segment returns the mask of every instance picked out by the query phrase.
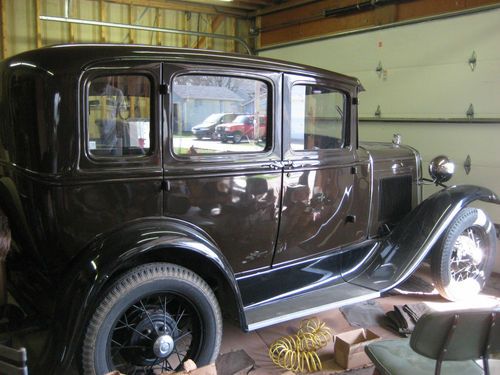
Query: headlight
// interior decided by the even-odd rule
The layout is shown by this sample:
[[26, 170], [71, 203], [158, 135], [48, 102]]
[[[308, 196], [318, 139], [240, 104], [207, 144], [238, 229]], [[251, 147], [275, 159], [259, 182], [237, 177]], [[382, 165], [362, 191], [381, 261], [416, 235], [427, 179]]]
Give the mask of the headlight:
[[447, 181], [451, 179], [454, 173], [455, 169], [455, 164], [447, 156], [443, 155], [439, 155], [432, 160], [429, 165], [429, 173], [433, 180], [437, 183], [442, 183]]

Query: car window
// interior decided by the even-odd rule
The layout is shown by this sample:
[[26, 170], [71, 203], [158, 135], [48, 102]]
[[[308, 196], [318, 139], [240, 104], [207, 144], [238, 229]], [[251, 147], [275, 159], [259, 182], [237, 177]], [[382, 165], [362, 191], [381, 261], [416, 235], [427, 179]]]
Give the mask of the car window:
[[88, 92], [88, 115], [87, 119], [88, 149], [90, 155], [101, 157], [120, 157], [141, 156], [149, 154], [151, 142], [151, 84], [148, 77], [136, 75], [110, 75], [98, 77], [90, 81]]
[[270, 128], [268, 123], [271, 104], [269, 99], [270, 87], [266, 82], [255, 79], [228, 76], [208, 75], [193, 75], [179, 75], [173, 79], [171, 102], [171, 130], [174, 155], [186, 156], [205, 154], [244, 153], [262, 152], [266, 150], [268, 144]]
[[343, 137], [343, 132], [345, 120], [345, 94], [332, 89], [313, 85], [297, 85], [292, 87], [291, 98], [291, 148], [296, 151], [304, 150], [325, 149], [335, 149], [342, 148], [344, 144]]

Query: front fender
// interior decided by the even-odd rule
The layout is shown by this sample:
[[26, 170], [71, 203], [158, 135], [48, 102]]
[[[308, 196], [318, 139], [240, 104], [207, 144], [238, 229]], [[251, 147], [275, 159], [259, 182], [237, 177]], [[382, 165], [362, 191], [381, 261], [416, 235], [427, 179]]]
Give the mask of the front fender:
[[393, 288], [408, 278], [424, 259], [460, 210], [476, 200], [499, 204], [499, 200], [495, 193], [486, 188], [472, 185], [461, 185], [444, 189], [434, 194], [425, 200], [408, 214], [404, 218], [385, 239], [379, 241], [364, 249], [364, 254], [347, 254], [343, 260], [343, 277], [349, 282], [383, 292]]
[[238, 310], [242, 312], [242, 301], [233, 272], [228, 262], [208, 235], [190, 224], [177, 219], [167, 218], [149, 218], [135, 221], [104, 235], [100, 235], [93, 241], [86, 248], [67, 270], [67, 275], [61, 283], [61, 291], [57, 303], [51, 334], [51, 341], [46, 350], [37, 372], [60, 374], [66, 373], [84, 334], [85, 324], [91, 317], [101, 293], [111, 279], [137, 265], [138, 259], [162, 259], [160, 254], [180, 248], [184, 252], [201, 256], [216, 267], [223, 275], [229, 285], [236, 300]]

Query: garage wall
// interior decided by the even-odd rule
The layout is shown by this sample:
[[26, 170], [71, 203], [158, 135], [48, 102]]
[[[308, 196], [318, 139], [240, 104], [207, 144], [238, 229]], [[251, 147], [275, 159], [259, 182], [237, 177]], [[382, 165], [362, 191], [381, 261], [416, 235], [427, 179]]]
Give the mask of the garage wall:
[[[360, 136], [362, 140], [390, 141], [394, 133], [402, 134], [404, 143], [414, 146], [421, 152], [425, 165], [434, 157], [440, 154], [447, 154], [456, 162], [458, 169], [451, 183], [484, 185], [500, 194], [500, 47], [500, 9], [344, 36], [263, 51], [259, 55], [313, 65], [359, 77], [367, 91], [361, 94], [359, 112], [362, 119], [371, 121], [360, 121]], [[480, 204], [489, 214], [495, 223], [500, 223], [500, 206]], [[467, 176], [463, 164], [468, 154], [472, 159], [472, 169]], [[475, 52], [477, 64], [473, 72], [468, 61]], [[473, 119], [468, 119], [466, 113], [472, 103], [474, 113]], [[498, 251], [495, 271], [500, 273], [500, 251]], [[423, 190], [426, 196], [435, 191], [436, 187], [427, 187]], [[383, 67], [380, 75], [375, 71], [379, 64]], [[374, 115], [380, 106], [379, 116]]]
[[[104, 27], [58, 23], [38, 20], [37, 14], [42, 15], [62, 17], [65, 15], [65, 3], [69, 4], [69, 17], [100, 21], [148, 26], [181, 30], [197, 31], [236, 36], [248, 40], [249, 20], [226, 15], [206, 14], [189, 11], [182, 11], [93, 0], [21, 0], [11, 1], [1, 1], [3, 25], [2, 52], [4, 58], [20, 52], [42, 46], [65, 43], [97, 43], [101, 42], [141, 44], [214, 49], [228, 51], [245, 52], [241, 45], [232, 41], [210, 38]], [[39, 31], [37, 37], [37, 26]]]

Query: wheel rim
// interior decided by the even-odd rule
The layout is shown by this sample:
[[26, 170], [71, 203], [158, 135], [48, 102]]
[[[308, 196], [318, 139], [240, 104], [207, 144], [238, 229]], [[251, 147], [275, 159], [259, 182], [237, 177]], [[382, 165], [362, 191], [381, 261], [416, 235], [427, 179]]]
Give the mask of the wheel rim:
[[454, 244], [450, 262], [450, 272], [451, 280], [456, 283], [460, 283], [475, 280], [484, 279], [484, 274], [485, 260], [487, 257], [488, 245], [486, 242], [486, 236], [483, 229], [479, 227], [469, 227], [460, 234]]
[[107, 347], [107, 354], [109, 369], [118, 370], [125, 374], [159, 374], [165, 371], [172, 371], [180, 369], [184, 361], [190, 359], [196, 361], [201, 349], [203, 330], [203, 322], [200, 314], [192, 303], [182, 296], [171, 293], [160, 293], [140, 299], [128, 307], [114, 324], [109, 336]]

